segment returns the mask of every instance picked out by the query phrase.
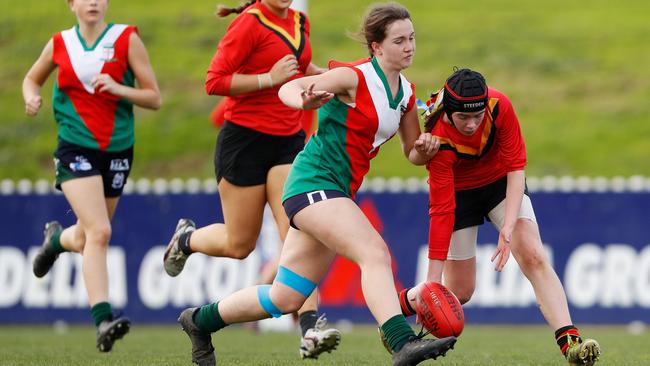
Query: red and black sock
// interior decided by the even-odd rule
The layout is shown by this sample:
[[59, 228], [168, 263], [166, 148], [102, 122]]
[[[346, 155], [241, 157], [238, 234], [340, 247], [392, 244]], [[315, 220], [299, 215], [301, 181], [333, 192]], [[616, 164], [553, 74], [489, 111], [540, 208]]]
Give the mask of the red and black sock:
[[575, 326], [571, 324], [572, 325], [565, 326], [555, 331], [555, 335], [556, 341], [563, 355], [566, 355], [566, 352], [569, 346], [569, 339], [571, 339], [572, 343], [581, 343], [582, 341], [579, 330]]
[[411, 305], [408, 299], [407, 294], [410, 289], [411, 288], [406, 288], [399, 292], [398, 296], [401, 309], [402, 313], [405, 317], [414, 315], [417, 313], [416, 312]]

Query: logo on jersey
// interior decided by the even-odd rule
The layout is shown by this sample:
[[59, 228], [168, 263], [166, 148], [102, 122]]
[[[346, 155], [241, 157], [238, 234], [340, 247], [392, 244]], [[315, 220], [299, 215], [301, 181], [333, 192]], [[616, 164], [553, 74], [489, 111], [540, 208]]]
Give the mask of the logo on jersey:
[[81, 171], [88, 171], [92, 169], [92, 166], [90, 162], [83, 156], [75, 156], [75, 161], [70, 163], [69, 166], [70, 170], [74, 172]]
[[120, 172], [114, 175], [111, 186], [114, 189], [119, 189], [123, 186], [125, 181], [125, 177], [124, 173]]
[[128, 171], [130, 167], [129, 164], [129, 160], [127, 159], [112, 159], [110, 163], [110, 170], [113, 171]]
[[102, 55], [100, 58], [100, 60], [107, 63], [110, 62], [116, 62], [117, 60], [114, 56], [115, 52], [114, 45], [112, 44], [106, 44], [105, 46], [104, 44], [102, 51]]
[[407, 106], [404, 104], [400, 104], [399, 108], [400, 110], [400, 114], [402, 117], [405, 113], [407, 109]]

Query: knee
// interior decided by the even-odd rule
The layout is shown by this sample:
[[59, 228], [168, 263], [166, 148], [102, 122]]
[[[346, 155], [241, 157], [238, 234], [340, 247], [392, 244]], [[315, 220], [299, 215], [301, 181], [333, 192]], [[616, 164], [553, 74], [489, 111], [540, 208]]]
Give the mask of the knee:
[[298, 294], [290, 294], [292, 295], [282, 296], [277, 302], [277, 307], [281, 310], [283, 314], [287, 314], [297, 312], [301, 308], [304, 303], [306, 299]]
[[460, 290], [462, 291], [454, 292], [461, 305], [466, 303], [470, 301], [472, 297], [473, 293], [473, 290], [468, 291], [464, 290]]
[[361, 263], [358, 264], [363, 267], [368, 265], [377, 266], [391, 266], [391, 256], [387, 246], [383, 241], [378, 241], [369, 246], [368, 250], [364, 251], [363, 257], [361, 259]]
[[527, 273], [535, 273], [544, 270], [549, 264], [544, 248], [540, 240], [535, 240], [535, 238], [529, 238], [530, 240], [521, 242], [523, 243], [517, 257], [517, 261], [522, 270]]
[[517, 232], [513, 235], [520, 244], [517, 249], [518, 253], [515, 253], [520, 267], [525, 271], [537, 271], [542, 270], [549, 265], [549, 262], [535, 223], [529, 220], [519, 220], [517, 229]]
[[306, 300], [307, 299], [296, 292], [280, 288], [279, 284], [275, 283], [272, 285], [260, 285], [258, 288], [258, 298], [261, 306], [265, 312], [274, 317], [278, 317], [284, 314], [292, 313], [298, 311]]
[[234, 238], [231, 240], [229, 240], [227, 252], [227, 257], [241, 260], [246, 258], [255, 250], [257, 241], [255, 237], [251, 237], [249, 238]]
[[473, 295], [475, 289], [474, 285], [458, 286], [448, 285], [449, 290], [454, 294], [461, 304], [464, 304], [470, 301]]
[[541, 247], [539, 248], [526, 248], [520, 255], [519, 265], [522, 269], [524, 271], [528, 273], [533, 273], [541, 271], [545, 269], [548, 264], [548, 260], [544, 251]]
[[227, 255], [227, 257], [242, 260], [246, 258], [254, 251], [255, 247], [254, 244], [251, 248], [251, 246], [242, 247], [244, 246], [236, 246], [229, 248]]
[[84, 230], [85, 238], [85, 244], [92, 243], [92, 245], [108, 246], [112, 233], [111, 225], [105, 224], [88, 227]]

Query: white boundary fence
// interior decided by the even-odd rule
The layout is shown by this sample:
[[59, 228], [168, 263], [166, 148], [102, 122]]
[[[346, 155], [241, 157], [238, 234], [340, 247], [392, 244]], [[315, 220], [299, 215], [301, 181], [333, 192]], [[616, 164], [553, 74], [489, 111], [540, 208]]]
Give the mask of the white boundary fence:
[[[640, 176], [623, 177], [619, 176], [609, 178], [605, 177], [594, 177], [582, 176], [578, 177], [564, 176], [545, 176], [541, 177], [527, 177], [528, 189], [533, 192], [650, 192], [650, 177]], [[128, 180], [124, 190], [124, 194], [153, 194], [208, 193], [217, 193], [217, 181], [213, 178], [203, 180], [196, 178], [183, 179], [179, 178], [168, 179], [160, 178], [151, 179], [144, 178]], [[415, 177], [407, 178], [393, 177], [389, 178], [379, 177], [365, 179], [360, 191], [397, 193], [404, 192], [411, 193], [424, 192], [428, 191], [427, 179]], [[53, 187], [53, 182], [43, 179], [34, 181], [26, 179], [17, 180], [5, 179], [0, 181], [0, 195], [20, 195], [61, 193]]]

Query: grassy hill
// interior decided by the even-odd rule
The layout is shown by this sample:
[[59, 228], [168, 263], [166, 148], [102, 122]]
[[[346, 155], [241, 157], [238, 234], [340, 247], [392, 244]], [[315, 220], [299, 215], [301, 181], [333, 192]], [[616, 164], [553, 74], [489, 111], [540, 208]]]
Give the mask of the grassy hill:
[[[650, 3], [640, 0], [575, 2], [567, 1], [498, 0], [487, 2], [433, 2], [422, 0], [404, 0], [403, 4], [411, 10], [417, 34], [417, 52], [414, 64], [405, 74], [417, 85], [418, 97], [424, 98], [443, 83], [454, 65], [474, 68], [484, 73], [489, 83], [510, 96], [520, 118], [527, 141], [530, 175], [650, 175], [650, 29], [647, 25]], [[164, 105], [157, 113], [137, 109], [136, 154], [133, 177], [211, 177], [214, 143], [217, 132], [206, 119], [217, 98], [205, 95], [203, 89], [204, 75], [218, 41], [229, 21], [216, 20], [213, 14], [217, 1], [110, 0], [108, 21], [137, 24], [147, 47], [163, 93]], [[56, 126], [53, 121], [50, 102], [53, 76], [45, 85], [43, 94], [45, 105], [38, 117], [31, 119], [24, 116], [21, 89], [22, 79], [52, 33], [72, 26], [76, 20], [63, 1], [22, 0], [1, 2], [0, 12], [0, 178], [53, 178], [51, 156], [56, 140]], [[370, 1], [352, 0], [311, 0], [309, 6], [315, 62], [324, 66], [329, 59], [353, 60], [365, 56], [365, 47], [346, 35], [357, 30], [362, 16]], [[385, 146], [374, 163], [371, 175], [394, 176], [424, 176], [424, 169], [410, 166], [402, 157], [396, 139]]]

